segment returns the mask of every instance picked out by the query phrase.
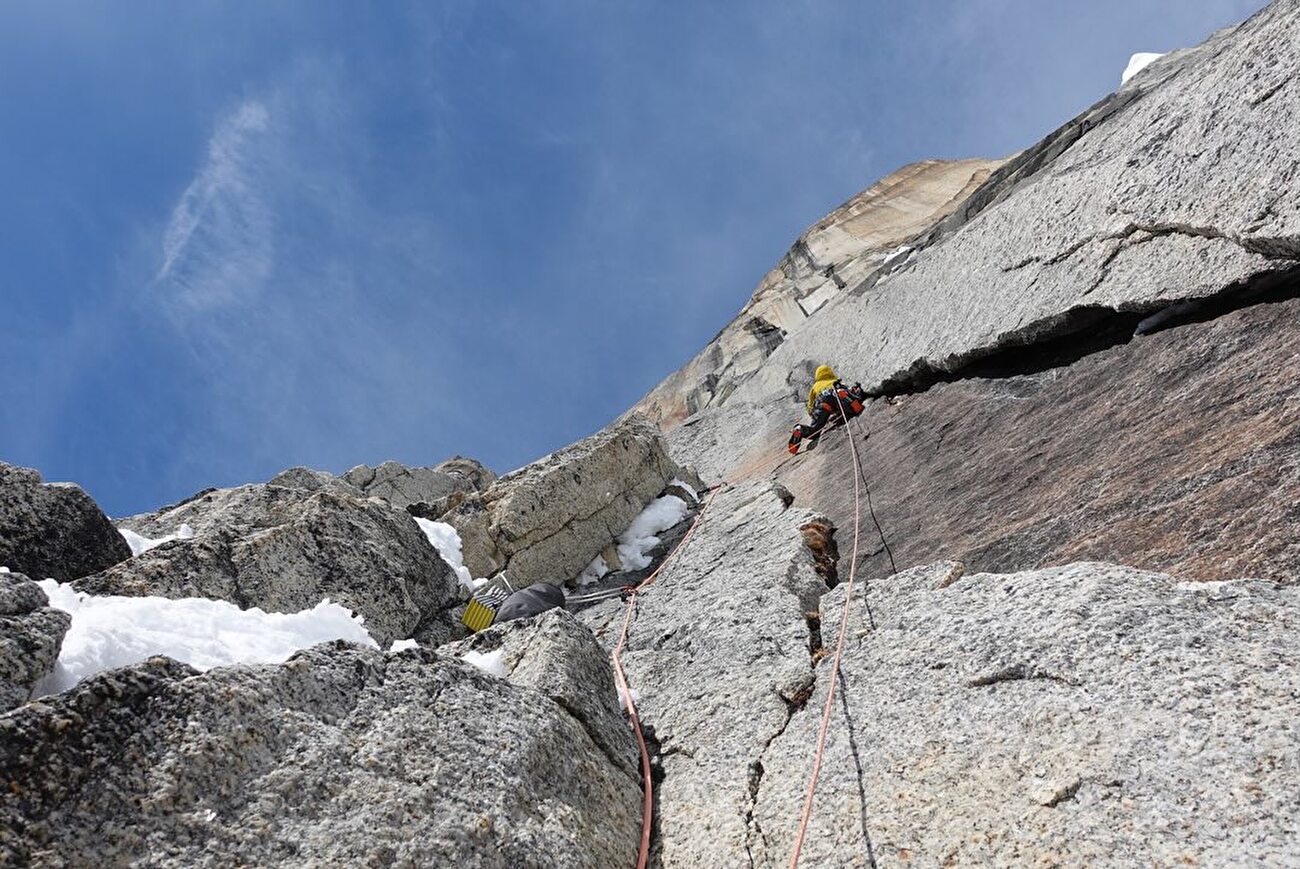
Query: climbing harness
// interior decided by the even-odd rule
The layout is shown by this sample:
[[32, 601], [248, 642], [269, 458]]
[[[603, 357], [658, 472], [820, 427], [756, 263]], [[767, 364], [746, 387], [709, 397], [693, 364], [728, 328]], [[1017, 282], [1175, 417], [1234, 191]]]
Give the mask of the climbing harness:
[[[810, 410], [810, 423], [795, 425], [786, 447], [791, 455], [798, 454], [802, 441], [807, 440], [806, 452], [815, 448], [822, 433], [838, 419], [845, 424], [862, 413], [865, 407], [866, 394], [859, 383], [850, 387], [837, 380], [834, 384], [817, 395]], [[839, 416], [834, 415], [838, 404]]]

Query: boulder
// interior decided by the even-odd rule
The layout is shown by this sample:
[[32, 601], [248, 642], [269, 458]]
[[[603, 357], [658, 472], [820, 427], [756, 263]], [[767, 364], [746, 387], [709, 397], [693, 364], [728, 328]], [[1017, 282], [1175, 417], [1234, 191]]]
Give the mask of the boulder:
[[[787, 505], [781, 491], [767, 484], [753, 483], [721, 490], [669, 567], [637, 599], [637, 612], [622, 659], [640, 716], [657, 743], [662, 778], [655, 787], [658, 810], [655, 866], [747, 866], [746, 853], [759, 836], [748, 822], [763, 771], [764, 749], [782, 730], [813, 689], [812, 657], [818, 636], [806, 616], [826, 591], [815, 552], [805, 543], [804, 526], [828, 527], [817, 513]], [[582, 617], [612, 647], [618, 636], [624, 605], [616, 600], [583, 610]]]
[[300, 466], [296, 466], [282, 471], [268, 481], [268, 485], [314, 491], [324, 488], [341, 493], [361, 497], [366, 496], [363, 491], [350, 483], [327, 472]]
[[38, 579], [49, 578], [67, 581], [99, 571], [131, 556], [131, 550], [105, 514], [81, 488], [68, 483], [44, 483], [38, 471], [0, 463], [0, 565]]
[[463, 543], [464, 563], [476, 577], [490, 576], [504, 567], [516, 588], [543, 581], [559, 585], [572, 580], [624, 530], [649, 501], [661, 493], [668, 482], [684, 472], [667, 457], [658, 429], [642, 418], [631, 418], [496, 480], [484, 493], [468, 496], [440, 519], [456, 528]]
[[381, 646], [412, 635], [423, 621], [454, 605], [459, 597], [455, 575], [409, 516], [378, 500], [343, 495], [327, 487], [315, 491], [260, 484], [212, 491], [162, 512], [132, 519], [132, 529], [152, 539], [169, 535], [185, 524], [193, 528], [194, 537], [171, 541], [119, 565], [78, 581], [77, 588], [95, 594], [198, 596], [228, 600], [244, 608], [256, 606], [269, 611], [294, 612], [310, 608], [326, 597], [364, 615], [367, 629]]
[[36, 684], [53, 670], [62, 642], [71, 622], [69, 614], [48, 606], [47, 596], [37, 584], [21, 574], [0, 571], [0, 712], [28, 701]]
[[[1253, 580], [1198, 584], [1111, 564], [1085, 563], [1008, 575], [964, 574], [949, 562], [856, 586], [839, 688], [801, 866], [914, 865], [1295, 865], [1300, 857], [1293, 821], [1300, 813], [1294, 770], [1300, 742], [1294, 718], [1300, 689], [1300, 589]], [[829, 659], [818, 664], [816, 692], [765, 751], [753, 815], [752, 863], [735, 853], [713, 865], [787, 866], [798, 825], [828, 681]], [[844, 602], [842, 585], [821, 601], [825, 623], [837, 620]], [[872, 630], [862, 595], [875, 617]]]
[[409, 467], [393, 461], [385, 462], [374, 468], [363, 464], [350, 469], [341, 479], [357, 488], [369, 496], [383, 498], [396, 508], [401, 509], [423, 504], [423, 509], [413, 512], [426, 518], [436, 519], [439, 504], [448, 509], [447, 499], [454, 495], [480, 491], [488, 487], [496, 478], [495, 474], [475, 460], [457, 456], [434, 467]]
[[632, 731], [624, 717], [615, 691], [613, 673], [609, 658], [588, 629], [577, 618], [561, 609], [553, 609], [536, 616], [498, 623], [465, 639], [440, 648], [438, 653], [463, 659], [468, 655], [495, 655], [505, 673], [504, 678], [512, 684], [540, 692], [565, 709], [582, 724], [590, 738], [614, 765], [626, 772], [639, 785], [639, 755]]
[[313, 647], [280, 665], [222, 667], [200, 674], [165, 657], [92, 677], [70, 691], [0, 716], [0, 760], [8, 782], [0, 796], [0, 862], [22, 865], [146, 864], [165, 868], [204, 865], [467, 865], [487, 867], [602, 867], [633, 862], [640, 836], [641, 796], [630, 733], [619, 717], [607, 658], [588, 633], [560, 612], [541, 622], [513, 622], [508, 633], [495, 635], [510, 648], [511, 673], [500, 679], [450, 654], [419, 648], [388, 655], [340, 642]]

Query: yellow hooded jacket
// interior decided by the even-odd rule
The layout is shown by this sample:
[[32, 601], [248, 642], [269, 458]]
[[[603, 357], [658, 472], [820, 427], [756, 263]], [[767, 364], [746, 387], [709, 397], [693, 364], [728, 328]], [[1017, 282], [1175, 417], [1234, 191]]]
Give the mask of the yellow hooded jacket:
[[832, 387], [838, 379], [832, 368], [827, 365], [822, 365], [816, 369], [814, 382], [807, 401], [807, 411], [811, 414], [817, 395], [823, 391]]

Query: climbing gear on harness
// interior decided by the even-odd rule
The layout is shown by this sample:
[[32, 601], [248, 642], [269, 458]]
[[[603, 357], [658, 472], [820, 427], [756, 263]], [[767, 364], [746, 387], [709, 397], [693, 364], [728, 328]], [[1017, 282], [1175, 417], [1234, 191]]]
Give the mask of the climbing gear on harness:
[[810, 423], [806, 425], [801, 424], [794, 427], [787, 448], [791, 455], [798, 454], [801, 441], [808, 440], [805, 452], [815, 448], [822, 430], [829, 424], [837, 420], [847, 420], [860, 415], [865, 407], [866, 395], [860, 384], [856, 383], [850, 387], [837, 380], [817, 395], [810, 411]]
[[503, 571], [492, 580], [473, 594], [462, 617], [462, 623], [472, 631], [477, 632], [489, 627], [495, 620], [498, 610], [515, 590]]
[[847, 408], [847, 415], [851, 418], [856, 417], [862, 413], [865, 407], [866, 395], [859, 382], [850, 387], [846, 387], [842, 384], [837, 384], [836, 395], [842, 407]]

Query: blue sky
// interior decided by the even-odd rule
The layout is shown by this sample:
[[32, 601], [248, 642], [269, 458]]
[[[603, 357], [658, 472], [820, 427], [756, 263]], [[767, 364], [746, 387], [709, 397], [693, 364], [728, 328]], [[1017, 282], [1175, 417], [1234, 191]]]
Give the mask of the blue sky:
[[360, 462], [434, 463], [459, 452], [504, 472], [600, 428], [691, 356], [731, 317], [801, 229], [880, 176], [918, 158], [1004, 155], [1029, 144], [1114, 88], [1130, 53], [1188, 46], [1264, 5], [1262, 0], [1098, 0], [1085, 4], [1028, 0], [748, 0], [744, 2], [434, 2], [82, 3], [42, 1], [0, 4], [0, 310], [4, 324], [0, 390], [0, 460], [39, 468], [48, 479], [78, 481], [114, 516], [151, 508], [207, 487], [259, 480], [296, 463], [338, 471]]

